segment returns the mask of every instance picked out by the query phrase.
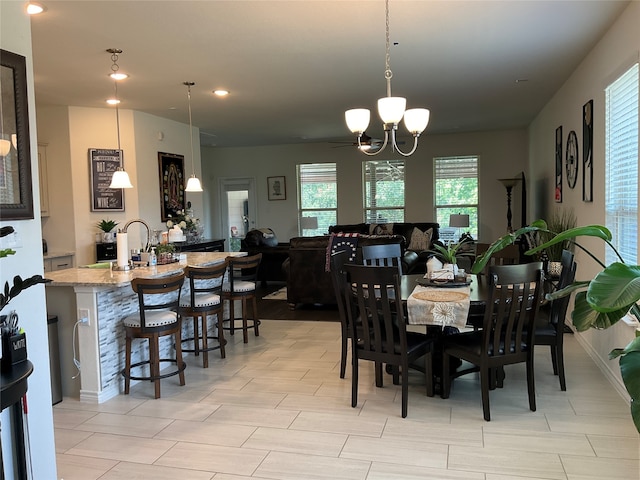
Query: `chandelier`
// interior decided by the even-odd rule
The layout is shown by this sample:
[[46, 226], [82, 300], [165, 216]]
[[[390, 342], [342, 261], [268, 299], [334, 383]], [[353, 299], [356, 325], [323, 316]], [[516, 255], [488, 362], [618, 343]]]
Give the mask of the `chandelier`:
[[[389, 0], [385, 0], [386, 25], [386, 40], [385, 75], [388, 96], [378, 99], [378, 113], [383, 122], [384, 134], [384, 141], [380, 149], [374, 152], [367, 151], [366, 145], [360, 142], [370, 122], [370, 109], [359, 108], [347, 110], [344, 115], [348, 128], [357, 135], [358, 148], [367, 155], [377, 155], [385, 149], [388, 143], [399, 153], [404, 156], [411, 156], [417, 148], [418, 138], [428, 125], [430, 114], [429, 109], [417, 108], [406, 110], [406, 97], [392, 97], [391, 92], [391, 79], [393, 75], [390, 66], [389, 5]], [[396, 140], [396, 133], [398, 125], [403, 118], [407, 129], [414, 136], [414, 144], [412, 150], [407, 153], [401, 151]]]

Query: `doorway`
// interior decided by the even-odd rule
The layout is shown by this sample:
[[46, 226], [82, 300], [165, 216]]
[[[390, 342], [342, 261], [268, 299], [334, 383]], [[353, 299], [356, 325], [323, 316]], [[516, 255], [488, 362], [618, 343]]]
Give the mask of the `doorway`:
[[220, 179], [222, 229], [223, 236], [227, 239], [229, 251], [239, 251], [241, 241], [249, 230], [255, 228], [257, 220], [257, 216], [255, 188], [255, 178], [243, 177], [241, 178], [224, 178]]

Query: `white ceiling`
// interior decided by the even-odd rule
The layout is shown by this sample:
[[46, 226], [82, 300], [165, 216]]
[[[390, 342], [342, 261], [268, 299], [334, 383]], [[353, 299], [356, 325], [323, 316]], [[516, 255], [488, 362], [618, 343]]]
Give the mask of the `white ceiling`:
[[[121, 48], [119, 67], [131, 77], [119, 85], [120, 108], [133, 109], [188, 124], [187, 93], [183, 81], [195, 81], [192, 91], [193, 123], [201, 129], [203, 144], [226, 146], [266, 145], [353, 139], [344, 122], [344, 109], [356, 107], [372, 108], [372, 123], [367, 133], [379, 137], [382, 130], [375, 111], [377, 98], [384, 96], [385, 1], [304, 1], [210, 1], [104, 1], [100, 0], [66, 1], [43, 0], [49, 10], [32, 19], [36, 99], [37, 103], [99, 107], [113, 94], [113, 83], [109, 78], [111, 60], [106, 48]], [[443, 1], [391, 0], [390, 21], [392, 48], [393, 94], [407, 97], [408, 108], [422, 106], [431, 109], [431, 122], [425, 134], [526, 127], [630, 2], [609, 0], [535, 1]], [[222, 100], [211, 93], [214, 88], [227, 88], [232, 94]]]

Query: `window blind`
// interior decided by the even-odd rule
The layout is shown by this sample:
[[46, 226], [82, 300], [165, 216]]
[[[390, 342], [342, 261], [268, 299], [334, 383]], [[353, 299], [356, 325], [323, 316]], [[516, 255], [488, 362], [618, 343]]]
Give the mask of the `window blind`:
[[394, 222], [404, 222], [405, 190], [405, 165], [404, 160], [387, 160], [385, 161], [367, 161], [363, 163], [365, 187], [364, 191], [365, 221], [371, 223]]
[[[326, 163], [300, 164], [297, 167], [298, 178], [299, 206], [298, 212], [299, 222], [299, 233], [307, 236], [327, 234], [329, 226], [337, 224], [337, 176], [336, 163]], [[317, 228], [303, 228], [303, 225], [314, 224], [317, 220]]]
[[[638, 240], [638, 122], [639, 109], [638, 107], [639, 73], [638, 63], [606, 88], [605, 149], [605, 171], [606, 175], [605, 186], [605, 225], [612, 231], [614, 245], [627, 263], [637, 264]], [[607, 264], [620, 259], [608, 247], [605, 252], [605, 259]]]

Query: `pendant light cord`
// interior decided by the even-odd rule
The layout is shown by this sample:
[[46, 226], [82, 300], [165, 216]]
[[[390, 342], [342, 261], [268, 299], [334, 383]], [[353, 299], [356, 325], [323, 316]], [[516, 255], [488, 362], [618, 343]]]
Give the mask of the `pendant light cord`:
[[119, 101], [118, 96], [117, 81], [114, 81], [115, 91], [115, 98], [116, 102], [115, 106], [116, 114], [117, 134], [118, 150], [121, 150], [120, 135], [119, 113], [119, 106], [118, 108]]
[[191, 97], [191, 86], [196, 84], [193, 82], [184, 82], [188, 88], [188, 101], [189, 123], [190, 147], [191, 147], [192, 169], [192, 173], [195, 177], [195, 165], [193, 145], [192, 126], [192, 120]]
[[389, 0], [386, 0], [385, 4], [386, 24], [385, 22], [386, 30], [386, 45], [385, 68], [385, 77], [387, 84], [387, 96], [391, 98], [391, 79], [393, 75], [390, 66], [390, 37], [389, 14]]

